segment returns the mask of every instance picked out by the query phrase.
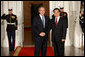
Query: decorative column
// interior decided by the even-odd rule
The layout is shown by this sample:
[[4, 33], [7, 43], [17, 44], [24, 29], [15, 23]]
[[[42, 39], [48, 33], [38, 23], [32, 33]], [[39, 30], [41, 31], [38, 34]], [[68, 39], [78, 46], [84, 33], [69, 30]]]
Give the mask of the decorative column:
[[[8, 47], [8, 40], [6, 30], [6, 28], [7, 24], [6, 26], [7, 23], [5, 19], [4, 21], [2, 19], [1, 21], [2, 25], [1, 23], [1, 47]], [[2, 4], [1, 10], [2, 8], [1, 12], [1, 16], [3, 13], [8, 14], [8, 2], [6, 1], [2, 2], [4, 1], [1, 1], [1, 6]], [[2, 21], [4, 22], [2, 23]]]

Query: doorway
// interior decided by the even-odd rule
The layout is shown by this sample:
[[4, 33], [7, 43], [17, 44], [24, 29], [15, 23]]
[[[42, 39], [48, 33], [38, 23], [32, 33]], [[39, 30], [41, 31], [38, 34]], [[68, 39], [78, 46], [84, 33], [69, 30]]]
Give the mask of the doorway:
[[[34, 45], [34, 38], [32, 30], [32, 25], [33, 17], [37, 15], [38, 13], [39, 15], [38, 10], [38, 9], [40, 6], [44, 6], [46, 9], [46, 14], [45, 15], [49, 16], [49, 1], [25, 1], [23, 2], [24, 14], [24, 44], [23, 42], [24, 46], [27, 45]], [[48, 45], [50, 45], [50, 36], [48, 40]]]

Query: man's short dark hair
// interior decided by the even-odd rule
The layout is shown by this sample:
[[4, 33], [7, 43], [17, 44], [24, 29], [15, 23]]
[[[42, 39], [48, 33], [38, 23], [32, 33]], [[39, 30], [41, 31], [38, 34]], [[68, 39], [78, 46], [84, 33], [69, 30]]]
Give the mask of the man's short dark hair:
[[58, 8], [56, 8], [52, 11], [55, 12], [53, 11], [58, 10], [60, 13], [60, 9]]
[[46, 8], [43, 6], [41, 6], [37, 9], [39, 10], [41, 8]]

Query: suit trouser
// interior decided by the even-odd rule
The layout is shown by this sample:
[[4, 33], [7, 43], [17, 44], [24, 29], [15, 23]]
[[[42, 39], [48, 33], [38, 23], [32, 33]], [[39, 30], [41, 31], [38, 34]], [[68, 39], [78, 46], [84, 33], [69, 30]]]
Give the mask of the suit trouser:
[[35, 51], [34, 55], [37, 56], [39, 56], [40, 55], [40, 51], [41, 51], [41, 56], [46, 56], [47, 50], [47, 38], [38, 37], [36, 38], [35, 39]]
[[62, 39], [57, 39], [53, 41], [54, 51], [54, 55], [57, 56], [64, 56], [64, 43], [60, 40]]
[[[7, 31], [8, 40], [9, 44], [9, 49], [10, 51], [14, 51], [15, 43], [15, 31], [10, 31], [12, 32]], [[11, 40], [12, 40], [12, 41], [11, 42]]]

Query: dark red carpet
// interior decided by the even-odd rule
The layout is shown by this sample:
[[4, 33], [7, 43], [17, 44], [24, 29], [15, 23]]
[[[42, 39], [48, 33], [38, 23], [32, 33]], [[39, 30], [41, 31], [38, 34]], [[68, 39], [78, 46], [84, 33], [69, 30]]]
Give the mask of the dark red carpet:
[[[34, 52], [35, 48], [33, 47], [25, 47], [21, 48], [21, 49], [18, 55], [19, 56], [34, 56]], [[54, 56], [54, 52], [52, 47], [48, 47], [47, 50], [47, 56]]]

